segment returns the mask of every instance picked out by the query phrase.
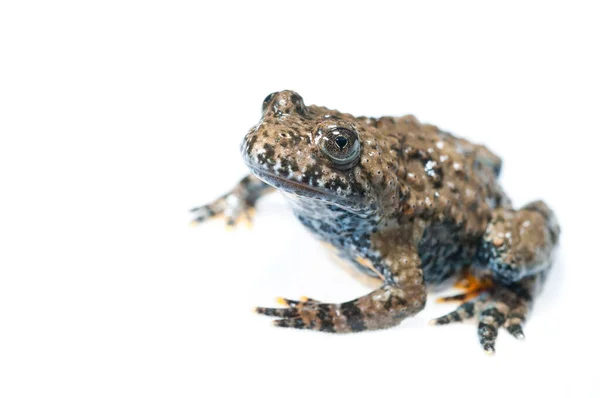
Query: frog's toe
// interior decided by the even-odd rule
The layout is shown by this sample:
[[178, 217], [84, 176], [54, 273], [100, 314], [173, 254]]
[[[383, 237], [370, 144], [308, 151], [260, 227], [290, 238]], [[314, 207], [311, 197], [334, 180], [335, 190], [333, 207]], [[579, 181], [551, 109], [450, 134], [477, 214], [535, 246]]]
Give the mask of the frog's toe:
[[256, 313], [268, 316], [280, 317], [285, 318], [289, 318], [297, 316], [299, 312], [297, 308], [289, 307], [291, 308], [277, 308], [259, 307], [255, 307], [254, 310]]
[[479, 340], [482, 347], [487, 354], [495, 354], [495, 345], [498, 334], [498, 329], [503, 325], [506, 318], [506, 314], [503, 309], [499, 304], [501, 303], [491, 303], [479, 314], [478, 334]]
[[255, 307], [254, 311], [257, 313], [280, 318], [273, 321], [274, 326], [301, 329], [309, 329], [327, 332], [335, 332], [334, 323], [335, 313], [334, 309], [335, 305], [327, 304], [323, 304], [316, 300], [311, 299], [307, 297], [303, 297], [298, 300], [292, 300], [281, 298], [277, 298], [277, 302], [289, 308], [277, 308]]
[[195, 218], [191, 221], [191, 225], [194, 226], [206, 221], [212, 218], [214, 218], [222, 214], [222, 210], [217, 202], [215, 202], [210, 204], [202, 206], [197, 207], [190, 210], [194, 217]]
[[524, 338], [523, 328], [525, 321], [525, 317], [530, 307], [532, 299], [529, 293], [518, 284], [507, 286], [494, 286], [491, 291], [483, 293], [476, 298], [462, 304], [454, 311], [431, 321], [431, 324], [440, 325], [459, 322], [476, 317], [478, 321], [477, 330], [479, 341], [486, 353], [494, 354], [499, 330], [504, 327], [511, 335], [520, 340]]
[[523, 340], [525, 337], [523, 330], [525, 319], [525, 315], [518, 311], [514, 311], [509, 313], [505, 322], [504, 327], [510, 334], [519, 340]]
[[438, 303], [451, 303], [456, 302], [461, 303], [469, 299], [469, 294], [467, 293], [460, 293], [460, 294], [449, 296], [440, 297], [436, 299], [437, 304]]
[[241, 224], [241, 223], [245, 223], [248, 227], [251, 227], [253, 218], [255, 214], [254, 206], [244, 201], [239, 200], [235, 200], [226, 207], [224, 211], [224, 216], [227, 227], [235, 227]]
[[[301, 302], [292, 300], [284, 300], [290, 305], [288, 308], [277, 308], [255, 307], [254, 311], [259, 314], [281, 318], [273, 321], [274, 326], [285, 327], [301, 329], [306, 329], [311, 328], [311, 322], [307, 320], [306, 316], [309, 312]], [[313, 327], [314, 323], [312, 323]]]
[[300, 314], [300, 310], [304, 307], [314, 305], [319, 303], [319, 301], [309, 298], [305, 296], [301, 296], [299, 300], [294, 300], [288, 299], [281, 297], [277, 297], [276, 301], [278, 304], [286, 306], [288, 308], [279, 308], [257, 307], [254, 308], [254, 311], [259, 314], [270, 316], [281, 317], [285, 317], [289, 318], [298, 316]]
[[[477, 329], [479, 340], [482, 347], [486, 353], [491, 354], [495, 353], [495, 344], [498, 334], [498, 330], [504, 323], [506, 319], [506, 315], [498, 309], [497, 303], [493, 302], [487, 303], [484, 298], [479, 297], [475, 299], [464, 303], [455, 310], [447, 314], [430, 321], [431, 325], [443, 325], [460, 322], [474, 318], [477, 314], [479, 321]], [[486, 304], [485, 308], [481, 308]]]
[[294, 307], [308, 303], [319, 303], [319, 301], [310, 298], [306, 296], [301, 296], [299, 300], [292, 300], [281, 297], [277, 297], [276, 300], [277, 303], [290, 307]]
[[301, 329], [306, 329], [310, 328], [310, 324], [305, 323], [305, 322], [302, 318], [298, 317], [292, 317], [294, 318], [289, 318], [277, 319], [273, 321], [273, 325], [279, 327], [283, 327]]
[[437, 298], [436, 302], [440, 303], [457, 302], [463, 303], [478, 297], [493, 287], [492, 280], [484, 278], [479, 278], [470, 273], [467, 273], [453, 286], [463, 291], [462, 293], [456, 295]]
[[488, 304], [479, 317], [478, 332], [480, 343], [487, 354], [495, 354], [495, 344], [498, 334], [498, 330], [503, 327], [513, 336], [519, 340], [525, 339], [523, 328], [524, 318], [519, 312], [519, 308], [515, 311], [509, 312], [509, 309], [505, 303], [498, 301]]
[[435, 325], [443, 325], [456, 322], [461, 322], [465, 320], [473, 318], [478, 311], [483, 301], [479, 298], [466, 302], [462, 304], [455, 310], [443, 316], [434, 319], [430, 321], [430, 324]]

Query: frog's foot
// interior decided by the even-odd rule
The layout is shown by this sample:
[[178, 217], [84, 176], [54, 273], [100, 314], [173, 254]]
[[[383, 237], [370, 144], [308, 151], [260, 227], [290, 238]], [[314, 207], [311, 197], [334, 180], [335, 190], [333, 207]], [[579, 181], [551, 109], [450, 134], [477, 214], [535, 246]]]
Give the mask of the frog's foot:
[[[284, 306], [287, 308], [277, 308], [257, 307], [253, 308], [256, 313], [271, 316], [285, 318], [293, 318], [299, 316], [303, 308], [314, 306], [321, 303], [320, 302], [305, 296], [301, 296], [298, 300], [294, 300], [278, 297], [274, 300], [279, 304]], [[293, 325], [279, 324], [279, 321], [283, 320], [276, 320], [275, 323], [278, 326], [291, 326]], [[300, 324], [298, 324], [298, 328], [304, 328]]]
[[273, 324], [280, 327], [289, 327], [301, 329], [313, 329], [328, 332], [336, 332], [333, 320], [336, 314], [331, 312], [334, 305], [324, 304], [316, 300], [303, 296], [298, 300], [292, 300], [281, 297], [276, 298], [276, 302], [288, 308], [277, 308], [255, 307], [254, 311], [259, 314], [282, 318], [274, 321]]
[[209, 204], [195, 208], [190, 210], [195, 217], [191, 223], [194, 226], [210, 219], [223, 218], [227, 227], [233, 227], [237, 226], [243, 221], [250, 227], [254, 212], [254, 206], [246, 202], [232, 193], [220, 198]]
[[492, 355], [495, 351], [495, 344], [499, 329], [503, 327], [517, 339], [524, 339], [523, 326], [526, 315], [532, 303], [531, 289], [534, 283], [533, 279], [537, 277], [533, 277], [508, 286], [496, 286], [474, 298], [461, 304], [456, 310], [431, 321], [431, 324], [440, 325], [463, 321], [478, 316], [478, 333], [480, 344], [487, 353]]
[[191, 225], [196, 225], [209, 219], [223, 217], [228, 227], [234, 227], [244, 220], [250, 227], [254, 212], [254, 207], [256, 202], [261, 195], [269, 190], [269, 186], [252, 176], [247, 176], [239, 182], [237, 186], [231, 191], [213, 202], [190, 210], [195, 217]]

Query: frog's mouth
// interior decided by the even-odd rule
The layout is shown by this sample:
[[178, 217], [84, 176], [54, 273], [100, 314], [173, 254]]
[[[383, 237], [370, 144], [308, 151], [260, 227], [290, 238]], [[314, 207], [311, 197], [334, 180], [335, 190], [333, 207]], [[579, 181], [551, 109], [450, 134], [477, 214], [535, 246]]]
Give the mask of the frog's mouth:
[[268, 171], [249, 165], [250, 170], [257, 178], [270, 185], [287, 193], [304, 198], [321, 201], [333, 204], [348, 211], [355, 212], [359, 212], [361, 208], [359, 204], [355, 201], [335, 194], [327, 190], [312, 186], [280, 176]]
[[332, 199], [333, 195], [326, 191], [295, 181], [282, 177], [270, 172], [251, 166], [250, 167], [253, 174], [264, 182], [278, 189], [280, 189], [293, 194], [306, 194], [306, 196], [326, 196]]

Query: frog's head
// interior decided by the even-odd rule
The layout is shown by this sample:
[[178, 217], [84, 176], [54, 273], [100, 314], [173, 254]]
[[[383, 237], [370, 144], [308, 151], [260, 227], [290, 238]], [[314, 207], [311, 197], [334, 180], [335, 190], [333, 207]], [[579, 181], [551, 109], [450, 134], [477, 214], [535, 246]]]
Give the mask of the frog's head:
[[381, 151], [365, 118], [358, 119], [346, 114], [316, 106], [306, 106], [301, 96], [292, 91], [282, 91], [268, 95], [263, 102], [261, 121], [249, 131], [242, 143], [241, 149], [245, 162], [255, 175], [272, 186], [291, 194], [327, 202], [355, 212], [359, 212], [368, 209], [375, 210], [380, 203], [378, 195], [382, 192], [374, 183], [373, 179], [380, 181], [382, 172], [373, 171], [369, 163], [373, 156], [381, 155]]

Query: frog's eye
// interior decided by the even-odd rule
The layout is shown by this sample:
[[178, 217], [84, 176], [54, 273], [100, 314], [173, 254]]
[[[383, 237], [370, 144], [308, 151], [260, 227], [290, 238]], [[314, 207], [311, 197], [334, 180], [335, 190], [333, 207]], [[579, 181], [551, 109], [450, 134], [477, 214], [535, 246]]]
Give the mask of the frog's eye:
[[346, 168], [352, 167], [359, 156], [360, 152], [360, 145], [358, 137], [354, 131], [344, 128], [335, 128], [327, 132], [320, 141], [321, 149], [325, 155], [327, 155], [331, 162], [338, 166]]

